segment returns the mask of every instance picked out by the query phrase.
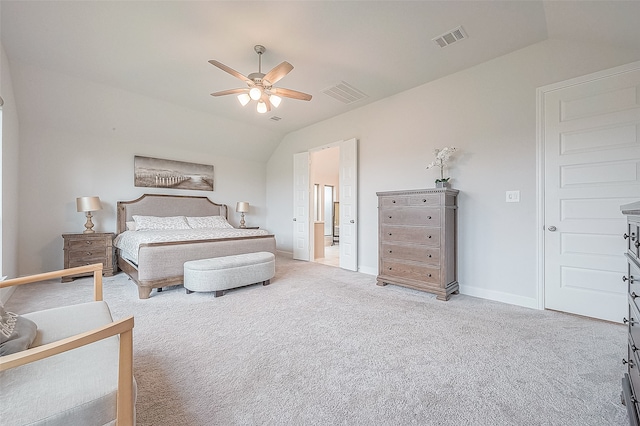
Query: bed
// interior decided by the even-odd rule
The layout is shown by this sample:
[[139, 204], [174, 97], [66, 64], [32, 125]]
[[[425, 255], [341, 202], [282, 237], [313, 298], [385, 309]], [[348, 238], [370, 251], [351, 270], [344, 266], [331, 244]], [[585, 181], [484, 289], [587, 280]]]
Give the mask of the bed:
[[[117, 206], [117, 234], [114, 241], [119, 268], [126, 273], [137, 286], [140, 299], [149, 299], [152, 289], [157, 288], [159, 292], [163, 287], [183, 284], [183, 264], [187, 261], [264, 251], [274, 253], [276, 248], [275, 237], [264, 230], [256, 229], [239, 229], [231, 227], [226, 221], [228, 217], [227, 205], [214, 203], [206, 197], [146, 194], [135, 200], [129, 201], [118, 201]], [[171, 223], [167, 230], [159, 229], [165, 226], [144, 228], [145, 221], [149, 219]], [[208, 228], [209, 224], [214, 218], [216, 223], [227, 223], [220, 230]], [[183, 227], [181, 217], [186, 218], [188, 226]], [[179, 222], [179, 226], [173, 225]]]

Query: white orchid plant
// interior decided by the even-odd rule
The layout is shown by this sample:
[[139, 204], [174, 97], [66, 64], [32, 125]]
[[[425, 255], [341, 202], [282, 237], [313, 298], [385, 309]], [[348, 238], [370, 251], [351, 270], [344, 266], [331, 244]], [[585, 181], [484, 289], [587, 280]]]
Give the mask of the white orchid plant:
[[435, 180], [436, 183], [441, 182], [448, 182], [451, 177], [444, 178], [444, 167], [448, 165], [450, 159], [457, 149], [454, 147], [445, 147], [441, 149], [435, 149], [434, 153], [435, 155], [435, 160], [430, 163], [426, 168], [429, 169], [435, 167], [440, 167], [440, 178]]

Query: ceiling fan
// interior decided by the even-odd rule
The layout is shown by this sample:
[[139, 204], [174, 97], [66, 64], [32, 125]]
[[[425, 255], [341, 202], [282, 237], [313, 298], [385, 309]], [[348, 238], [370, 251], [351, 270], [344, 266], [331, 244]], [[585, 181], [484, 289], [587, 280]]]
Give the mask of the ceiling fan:
[[272, 86], [290, 72], [294, 68], [291, 64], [285, 61], [279, 64], [266, 74], [262, 73], [261, 68], [261, 56], [267, 49], [261, 45], [257, 45], [253, 48], [259, 56], [259, 71], [245, 76], [240, 73], [216, 60], [210, 60], [208, 62], [224, 71], [241, 80], [247, 84], [246, 88], [231, 89], [217, 92], [210, 94], [213, 96], [221, 96], [233, 94], [238, 94], [239, 101], [244, 106], [252, 100], [258, 101], [257, 110], [260, 113], [265, 113], [271, 110], [271, 107], [278, 107], [282, 97], [308, 101], [311, 100], [312, 96], [295, 90], [277, 87]]

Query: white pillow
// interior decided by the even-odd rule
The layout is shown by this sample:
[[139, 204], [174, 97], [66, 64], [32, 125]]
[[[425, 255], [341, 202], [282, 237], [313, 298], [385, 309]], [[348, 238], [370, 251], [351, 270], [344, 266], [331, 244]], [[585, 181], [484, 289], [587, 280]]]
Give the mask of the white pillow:
[[130, 231], [135, 231], [136, 229], [136, 225], [135, 221], [127, 221], [126, 224], [126, 229]]
[[233, 228], [233, 226], [229, 224], [225, 218], [221, 216], [206, 216], [204, 217], [186, 217], [187, 222], [189, 226], [193, 229], [208, 228]]
[[184, 216], [161, 217], [149, 216], [144, 216], [134, 215], [133, 217], [137, 231], [148, 230], [167, 230], [190, 229], [188, 224]]

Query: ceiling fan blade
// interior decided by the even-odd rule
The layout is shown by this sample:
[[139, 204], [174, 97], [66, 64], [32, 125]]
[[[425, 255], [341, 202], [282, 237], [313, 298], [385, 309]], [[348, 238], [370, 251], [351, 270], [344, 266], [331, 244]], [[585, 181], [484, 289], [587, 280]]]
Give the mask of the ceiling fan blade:
[[282, 88], [270, 88], [270, 92], [278, 96], [296, 99], [301, 100], [309, 101], [312, 99], [312, 95], [290, 89]]
[[293, 65], [285, 61], [275, 67], [270, 71], [263, 77], [263, 81], [266, 81], [265, 85], [270, 86], [274, 84], [290, 72], [293, 68]]
[[247, 77], [238, 72], [231, 68], [215, 60], [210, 60], [209, 63], [228, 73], [241, 80], [250, 85], [254, 85], [254, 82]]
[[248, 93], [250, 89], [246, 88], [238, 88], [236, 89], [232, 89], [211, 93], [211, 96], [222, 96], [226, 95], [244, 93]]

